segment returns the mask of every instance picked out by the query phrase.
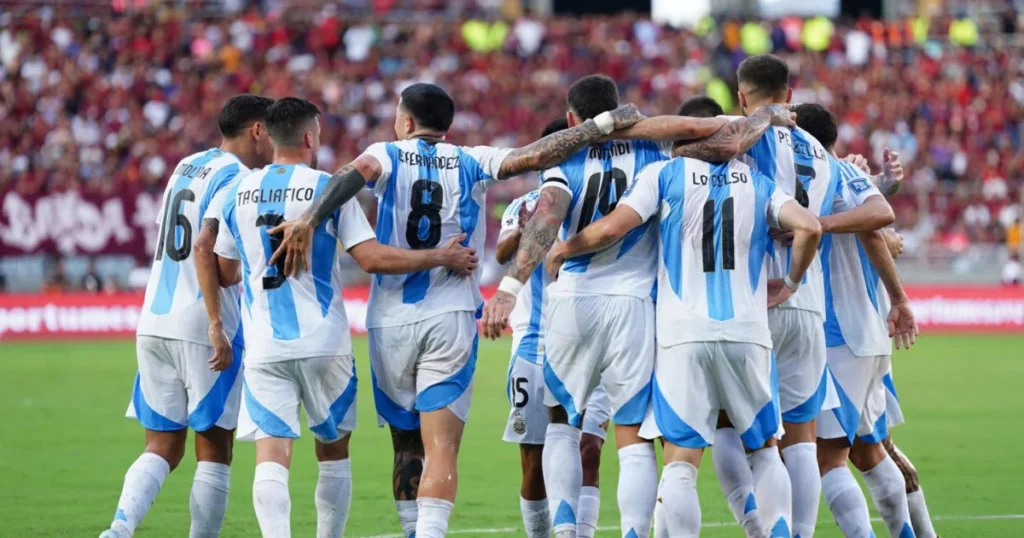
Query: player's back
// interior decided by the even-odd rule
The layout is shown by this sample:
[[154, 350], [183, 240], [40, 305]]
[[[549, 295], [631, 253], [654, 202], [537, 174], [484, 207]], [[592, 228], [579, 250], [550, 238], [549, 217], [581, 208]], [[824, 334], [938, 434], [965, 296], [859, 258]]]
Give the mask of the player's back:
[[[198, 282], [195, 265], [192, 259], [192, 243], [199, 235], [202, 217], [216, 194], [233, 180], [248, 173], [249, 169], [234, 155], [215, 148], [187, 156], [174, 169], [165, 189], [158, 223], [160, 227], [156, 250], [138, 326], [137, 334], [189, 341], [208, 345], [207, 331], [209, 323]], [[233, 287], [221, 291], [222, 321], [230, 339], [238, 327], [238, 290]]]
[[767, 316], [767, 266], [769, 212], [773, 203], [780, 206], [785, 201], [777, 195], [775, 184], [740, 161], [716, 164], [685, 158], [676, 158], [668, 162], [652, 165], [650, 174], [658, 174], [661, 204], [658, 235], [660, 243], [657, 319], [659, 345], [669, 346], [687, 342], [716, 341], [748, 342], [771, 347]]
[[[573, 195], [559, 234], [564, 241], [578, 233], [591, 223], [612, 212], [637, 174], [648, 165], [668, 158], [660, 146], [653, 142], [641, 140], [611, 141], [585, 148], [559, 166], [544, 172], [542, 188], [552, 188], [561, 185]], [[650, 297], [656, 273], [655, 244], [651, 225], [646, 223], [606, 250], [569, 259], [561, 266], [559, 279], [551, 284], [547, 291], [552, 294], [597, 295], [627, 295], [641, 298]]]
[[[376, 236], [381, 244], [416, 250], [437, 247], [453, 237], [463, 233], [467, 236], [463, 244], [483, 252], [485, 236], [485, 190], [494, 183], [503, 158], [512, 150], [484, 147], [462, 147], [444, 143], [431, 143], [418, 138], [400, 141], [373, 144], [365, 151], [382, 163], [382, 176], [370, 185], [379, 201]], [[475, 311], [481, 307], [483, 300], [479, 290], [479, 272], [469, 276], [458, 275], [443, 267], [403, 275], [375, 275], [372, 280], [367, 322], [368, 328], [404, 325], [451, 311]]]
[[242, 313], [247, 349], [246, 361], [261, 362], [352, 354], [347, 318], [341, 298], [342, 276], [338, 248], [339, 233], [348, 213], [361, 211], [355, 199], [349, 202], [314, 230], [309, 268], [295, 278], [285, 277], [283, 260], [273, 266], [266, 263], [280, 243], [280, 236], [268, 234], [268, 230], [286, 220], [296, 219], [308, 209], [315, 197], [326, 185], [330, 175], [303, 165], [274, 164], [250, 174], [237, 183], [225, 203], [223, 215], [230, 237], [218, 238], [218, 254], [237, 254], [242, 268]]

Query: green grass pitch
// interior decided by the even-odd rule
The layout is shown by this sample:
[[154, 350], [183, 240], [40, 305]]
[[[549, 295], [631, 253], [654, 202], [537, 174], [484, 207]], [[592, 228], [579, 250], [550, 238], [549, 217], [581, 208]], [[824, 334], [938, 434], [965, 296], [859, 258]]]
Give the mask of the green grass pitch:
[[[135, 372], [134, 344], [127, 342], [0, 344], [0, 407], [3, 419], [0, 434], [0, 537], [94, 537], [110, 523], [126, 469], [143, 448], [142, 431], [136, 422], [123, 418]], [[895, 354], [895, 377], [908, 423], [895, 430], [894, 439], [918, 467], [938, 532], [948, 538], [1024, 536], [1024, 495], [1024, 474], [1021, 470], [1024, 370], [1024, 336], [962, 337], [923, 335], [914, 350]], [[517, 448], [500, 440], [508, 410], [504, 390], [510, 341], [481, 342], [473, 406], [460, 458], [460, 490], [450, 527], [454, 535], [522, 536], [518, 499], [519, 467]], [[354, 495], [346, 537], [391, 536], [399, 531], [390, 491], [391, 448], [386, 430], [376, 428], [364, 339], [355, 339], [360, 374], [359, 423], [352, 444]], [[195, 465], [190, 448], [181, 467], [168, 478], [161, 493], [136, 535], [143, 537], [187, 537], [189, 522], [188, 497]], [[304, 430], [296, 448], [291, 477], [293, 535], [310, 537], [315, 531], [314, 487], [317, 475], [310, 433]], [[242, 442], [236, 446], [229, 510], [222, 535], [229, 538], [259, 536], [251, 501], [254, 448]], [[739, 528], [725, 525], [730, 519], [707, 455], [699, 483], [706, 537], [740, 536]], [[603, 454], [601, 536], [615, 536], [617, 460], [612, 441]], [[840, 536], [823, 503], [817, 536], [824, 538]], [[883, 525], [875, 523], [876, 534], [886, 535]]]

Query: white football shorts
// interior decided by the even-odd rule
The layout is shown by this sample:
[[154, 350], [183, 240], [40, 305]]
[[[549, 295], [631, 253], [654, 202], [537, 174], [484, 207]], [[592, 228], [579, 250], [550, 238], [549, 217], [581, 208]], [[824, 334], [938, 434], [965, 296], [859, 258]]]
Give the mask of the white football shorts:
[[835, 389], [829, 391], [831, 379], [827, 373], [826, 348], [822, 317], [810, 311], [787, 308], [775, 308], [768, 311], [769, 322], [779, 378], [779, 395], [783, 421], [791, 423], [804, 423], [817, 419], [821, 411], [833, 409], [840, 405]]
[[241, 382], [243, 346], [240, 337], [233, 344], [234, 361], [226, 370], [219, 372], [212, 371], [207, 361], [214, 356], [212, 347], [192, 342], [149, 336], [138, 336], [136, 341], [138, 369], [131, 401], [126, 413], [127, 417], [137, 419], [145, 428], [155, 431], [176, 431], [189, 427], [198, 432], [204, 432], [215, 426], [229, 430], [235, 429], [238, 418]]
[[544, 376], [547, 389], [544, 402], [549, 406], [559, 405], [566, 409], [571, 426], [581, 427], [583, 410], [592, 393], [602, 382], [608, 396], [609, 408], [615, 423], [625, 425], [636, 425], [642, 422], [650, 401], [650, 381], [653, 370], [655, 341], [654, 306], [651, 298], [599, 295], [549, 295], [544, 314], [545, 359]]
[[763, 447], [769, 438], [777, 436], [781, 429], [781, 414], [778, 401], [777, 376], [770, 349], [756, 344], [733, 342], [695, 342], [666, 347], [659, 346], [653, 384], [651, 409], [640, 428], [640, 436], [651, 440], [661, 436], [678, 447], [701, 448], [712, 445], [720, 411], [725, 411], [747, 448], [753, 450]]
[[883, 377], [883, 384], [886, 389], [886, 411], [887, 425], [889, 428], [903, 424], [905, 422], [899, 402], [899, 397], [896, 390], [892, 376], [891, 361], [890, 362], [890, 367], [888, 372]]
[[338, 440], [354, 430], [356, 423], [356, 402], [357, 382], [354, 357], [342, 356], [295, 359], [275, 362], [247, 364], [244, 375], [244, 393], [239, 421], [238, 440], [251, 441], [270, 437], [299, 438], [300, 405], [305, 408], [308, 427], [318, 441], [327, 444]]
[[447, 407], [464, 422], [468, 419], [472, 390], [472, 382], [476, 364], [478, 338], [477, 323], [473, 312], [459, 311], [445, 313], [406, 325], [368, 329], [374, 397], [379, 427], [387, 424], [401, 430], [414, 430], [420, 427], [419, 413], [433, 411]]
[[827, 439], [846, 438], [852, 443], [856, 436], [868, 443], [879, 443], [887, 437], [887, 392], [883, 380], [891, 365], [891, 355], [884, 355], [860, 357], [854, 355], [847, 345], [828, 347], [827, 354], [829, 369], [834, 379], [841, 404], [838, 408], [822, 413], [817, 426], [818, 437]]

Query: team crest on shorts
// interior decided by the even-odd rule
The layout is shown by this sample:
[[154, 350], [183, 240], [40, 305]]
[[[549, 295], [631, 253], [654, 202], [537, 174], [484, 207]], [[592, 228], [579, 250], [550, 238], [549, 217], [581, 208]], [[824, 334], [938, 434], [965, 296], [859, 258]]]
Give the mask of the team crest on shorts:
[[526, 424], [525, 419], [519, 411], [515, 411], [513, 418], [513, 430], [517, 435], [522, 435], [526, 433]]

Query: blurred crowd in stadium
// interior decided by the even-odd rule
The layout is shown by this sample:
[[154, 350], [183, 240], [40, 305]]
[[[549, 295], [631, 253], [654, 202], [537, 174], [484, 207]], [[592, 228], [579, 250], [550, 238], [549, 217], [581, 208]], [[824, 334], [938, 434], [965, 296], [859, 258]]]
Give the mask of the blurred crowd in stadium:
[[[647, 114], [673, 113], [684, 97], [706, 92], [734, 112], [735, 66], [747, 55], [772, 51], [787, 59], [795, 76], [793, 102], [822, 102], [841, 119], [839, 152], [862, 153], [878, 164], [885, 146], [899, 152], [909, 176], [893, 205], [909, 252], [937, 245], [957, 253], [976, 243], [1005, 243], [1013, 252], [1020, 248], [1024, 159], [1024, 66], [1016, 11], [989, 8], [984, 16], [943, 16], [886, 21], [783, 18], [773, 21], [704, 20], [693, 29], [671, 29], [631, 15], [579, 18], [444, 18], [442, 2], [412, 2], [440, 12], [413, 20], [388, 13], [395, 1], [373, 2], [368, 13], [353, 18], [344, 5], [291, 10], [229, 1], [220, 6], [237, 12], [226, 14], [125, 0], [95, 14], [45, 8], [0, 14], [0, 195], [11, 190], [27, 195], [72, 189], [101, 194], [139, 190], [158, 192], [178, 158], [219, 142], [214, 119], [225, 98], [244, 91], [275, 97], [293, 94], [310, 98], [325, 111], [320, 167], [328, 171], [347, 162], [372, 142], [392, 139], [396, 95], [407, 83], [423, 80], [446, 85], [459, 106], [450, 141], [462, 144], [524, 145], [538, 136], [545, 123], [564, 114], [565, 87], [580, 76], [600, 71], [619, 81], [623, 102], [634, 102]], [[534, 187], [536, 178], [525, 178], [490, 190], [491, 218], [499, 216], [506, 202]], [[503, 7], [499, 2], [481, 2], [484, 11]], [[493, 239], [498, 227], [493, 220], [488, 227]]]

